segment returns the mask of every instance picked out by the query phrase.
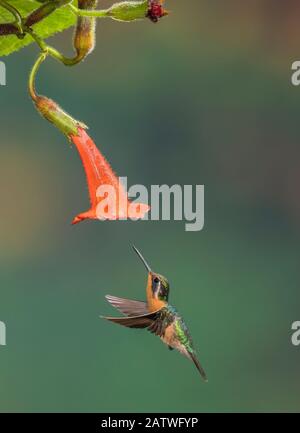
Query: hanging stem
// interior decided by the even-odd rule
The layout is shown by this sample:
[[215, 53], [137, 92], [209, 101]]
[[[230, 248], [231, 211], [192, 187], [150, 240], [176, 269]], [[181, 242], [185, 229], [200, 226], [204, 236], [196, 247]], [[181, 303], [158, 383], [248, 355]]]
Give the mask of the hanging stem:
[[77, 57], [72, 58], [68, 58], [66, 57], [56, 49], [46, 44], [47, 43], [32, 30], [33, 29], [28, 29], [27, 31], [35, 41], [38, 45], [44, 54], [45, 53], [51, 56], [62, 63], [67, 66], [72, 66], [78, 63], [78, 61]]
[[79, 127], [82, 130], [87, 128], [87, 126], [81, 122], [76, 120], [66, 112], [53, 100], [47, 97], [40, 95], [36, 92], [35, 84], [36, 78], [37, 73], [41, 65], [45, 60], [49, 54], [48, 50], [41, 53], [32, 68], [29, 77], [29, 81], [28, 86], [30, 95], [39, 113], [47, 120], [54, 125], [70, 139], [71, 136], [77, 136]]
[[35, 82], [36, 76], [39, 69], [41, 65], [45, 60], [48, 54], [47, 52], [42, 52], [34, 64], [31, 70], [29, 77], [28, 87], [31, 98], [36, 102], [38, 98], [38, 94], [36, 93]]

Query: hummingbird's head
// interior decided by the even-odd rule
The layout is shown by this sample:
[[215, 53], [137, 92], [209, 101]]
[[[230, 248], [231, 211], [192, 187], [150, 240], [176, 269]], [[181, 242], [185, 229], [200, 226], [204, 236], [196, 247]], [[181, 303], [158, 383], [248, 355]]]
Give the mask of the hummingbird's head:
[[152, 289], [153, 297], [156, 299], [163, 301], [168, 302], [169, 292], [169, 283], [167, 279], [163, 276], [159, 274], [153, 273], [151, 273], [152, 285]]
[[161, 301], [168, 302], [169, 292], [169, 283], [167, 279], [163, 276], [157, 273], [153, 272], [148, 264], [142, 255], [137, 249], [134, 245], [133, 248], [145, 266], [148, 273], [148, 286], [150, 285], [152, 292], [153, 298], [154, 298]]

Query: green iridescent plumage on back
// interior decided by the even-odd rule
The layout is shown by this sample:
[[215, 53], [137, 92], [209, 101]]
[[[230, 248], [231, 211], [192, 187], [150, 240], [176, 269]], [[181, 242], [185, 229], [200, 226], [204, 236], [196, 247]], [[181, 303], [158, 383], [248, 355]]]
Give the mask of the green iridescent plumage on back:
[[177, 336], [180, 342], [185, 346], [189, 353], [190, 352], [194, 352], [193, 344], [187, 327], [184, 321], [180, 317], [176, 319], [174, 324], [177, 335]]

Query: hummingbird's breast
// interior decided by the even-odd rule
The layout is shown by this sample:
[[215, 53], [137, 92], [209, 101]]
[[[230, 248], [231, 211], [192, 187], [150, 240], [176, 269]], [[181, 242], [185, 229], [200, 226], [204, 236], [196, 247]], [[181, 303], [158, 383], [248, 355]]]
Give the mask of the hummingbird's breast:
[[162, 341], [167, 345], [172, 348], [177, 350], [183, 354], [187, 356], [187, 351], [185, 347], [178, 338], [177, 333], [176, 335], [175, 325], [173, 324], [166, 328], [165, 333], [161, 338]]

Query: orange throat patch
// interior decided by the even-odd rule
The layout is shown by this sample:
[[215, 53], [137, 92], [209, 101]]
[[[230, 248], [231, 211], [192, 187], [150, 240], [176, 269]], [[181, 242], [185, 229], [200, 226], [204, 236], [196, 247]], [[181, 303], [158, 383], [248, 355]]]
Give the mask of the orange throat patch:
[[159, 310], [165, 306], [166, 304], [166, 302], [155, 298], [153, 297], [152, 286], [152, 277], [150, 273], [148, 275], [147, 287], [146, 291], [147, 297], [147, 304], [149, 312], [153, 312]]

